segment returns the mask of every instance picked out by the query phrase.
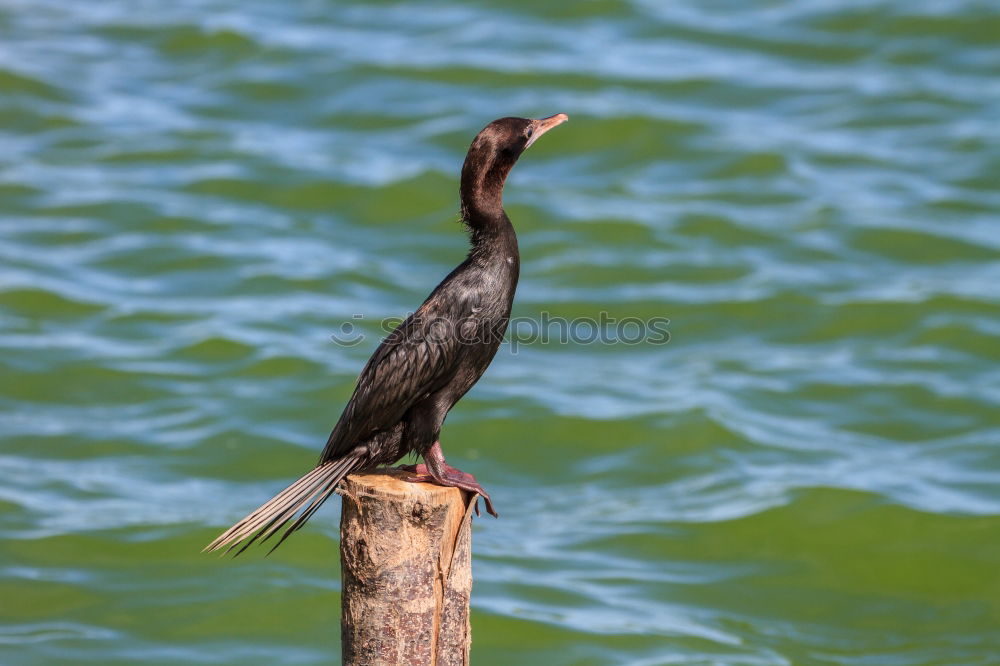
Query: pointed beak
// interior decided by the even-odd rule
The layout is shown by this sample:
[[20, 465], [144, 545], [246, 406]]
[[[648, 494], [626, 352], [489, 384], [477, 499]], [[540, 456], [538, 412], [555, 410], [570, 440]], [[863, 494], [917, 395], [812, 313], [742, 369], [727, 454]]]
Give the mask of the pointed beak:
[[525, 149], [529, 147], [539, 138], [545, 133], [551, 129], [569, 120], [567, 115], [563, 113], [559, 113], [549, 117], [533, 120], [534, 126], [531, 136], [526, 144]]

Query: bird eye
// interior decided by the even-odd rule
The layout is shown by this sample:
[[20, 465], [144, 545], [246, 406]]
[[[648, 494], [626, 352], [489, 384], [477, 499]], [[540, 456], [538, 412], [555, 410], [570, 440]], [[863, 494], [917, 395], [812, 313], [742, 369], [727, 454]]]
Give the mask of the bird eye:
[[533, 128], [531, 128], [529, 127], [526, 132], [526, 138], [530, 139], [532, 137], [533, 133]]

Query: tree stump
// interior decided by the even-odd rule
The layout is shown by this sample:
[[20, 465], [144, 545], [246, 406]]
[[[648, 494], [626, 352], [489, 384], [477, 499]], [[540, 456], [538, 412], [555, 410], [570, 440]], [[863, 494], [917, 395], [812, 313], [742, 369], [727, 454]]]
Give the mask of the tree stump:
[[343, 496], [341, 526], [342, 606], [342, 663], [346, 666], [406, 665], [423, 666], [459, 666], [468, 664], [471, 639], [469, 608], [471, 592], [471, 513], [476, 499], [459, 489], [404, 481], [406, 473], [392, 469], [348, 476], [337, 491]]

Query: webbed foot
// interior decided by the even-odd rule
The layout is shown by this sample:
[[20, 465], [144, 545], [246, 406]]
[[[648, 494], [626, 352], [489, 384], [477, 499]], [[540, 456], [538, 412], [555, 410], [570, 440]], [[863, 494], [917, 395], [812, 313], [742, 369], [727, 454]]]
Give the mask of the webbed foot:
[[[412, 482], [426, 482], [448, 487], [455, 487], [482, 497], [484, 501], [487, 512], [495, 518], [499, 517], [494, 508], [489, 494], [477, 481], [473, 475], [452, 467], [446, 463], [439, 442], [435, 442], [424, 457], [427, 462], [414, 465], [402, 465], [397, 468], [411, 473], [405, 480]], [[475, 500], [475, 506], [476, 516], [480, 515], [477, 496]]]

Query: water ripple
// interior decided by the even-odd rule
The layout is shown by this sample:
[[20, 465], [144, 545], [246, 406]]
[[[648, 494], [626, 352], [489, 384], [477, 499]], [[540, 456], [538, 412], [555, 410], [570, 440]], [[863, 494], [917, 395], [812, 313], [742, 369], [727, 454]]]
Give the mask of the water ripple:
[[[457, 220], [456, 179], [469, 138], [494, 116], [567, 112], [574, 120], [534, 147], [510, 177], [505, 204], [519, 231], [523, 265], [515, 316], [669, 318], [669, 345], [510, 340], [484, 379], [451, 415], [443, 437], [450, 458], [490, 486], [504, 519], [476, 524], [476, 663], [785, 664], [987, 664], [997, 651], [995, 563], [1000, 502], [998, 322], [1000, 159], [994, 128], [1000, 109], [997, 12], [976, 0], [715, 5], [608, 0], [573, 5], [295, 4], [205, 2], [76, 4], [14, 0], [0, 10], [7, 37], [0, 45], [0, 378], [2, 589], [23, 603], [4, 611], [0, 639], [19, 663], [326, 663], [337, 648], [328, 627], [336, 621], [335, 508], [313, 522], [280, 557], [217, 566], [195, 555], [206, 540], [310, 465], [381, 331], [380, 320], [410, 311], [466, 251]], [[355, 347], [333, 343], [346, 320], [365, 336]]]

